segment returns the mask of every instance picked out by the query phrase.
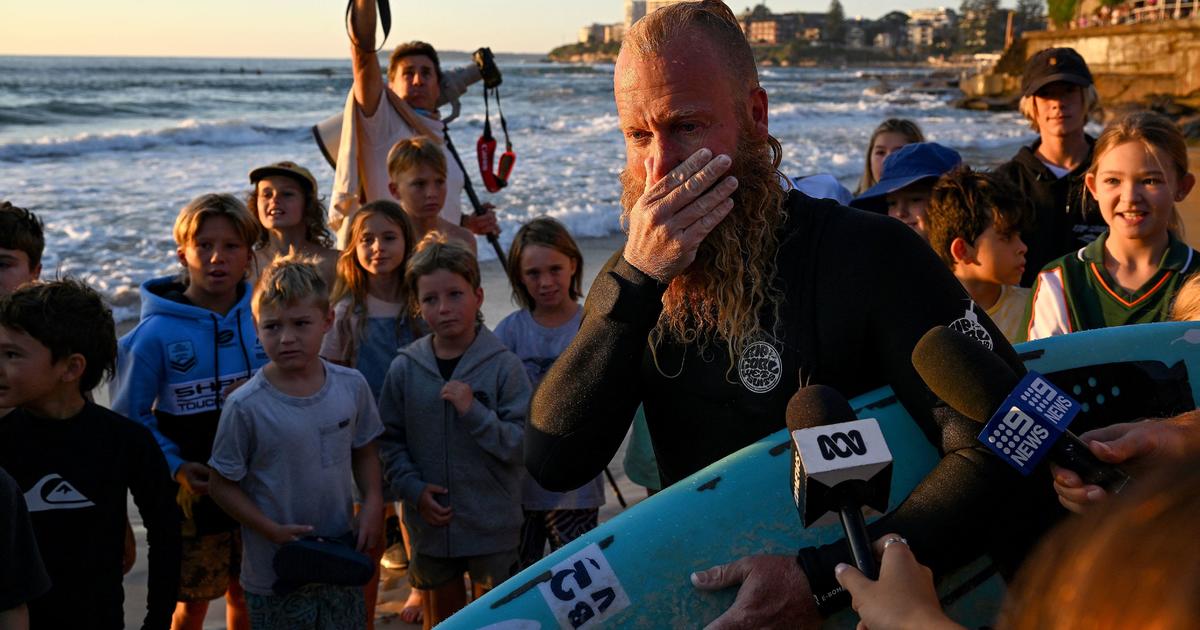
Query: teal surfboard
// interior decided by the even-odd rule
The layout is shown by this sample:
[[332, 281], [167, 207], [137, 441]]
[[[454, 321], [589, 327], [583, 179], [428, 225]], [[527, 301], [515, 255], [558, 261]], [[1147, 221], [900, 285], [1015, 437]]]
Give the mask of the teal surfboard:
[[[731, 606], [736, 590], [702, 594], [690, 585], [689, 574], [742, 556], [763, 553], [793, 554], [802, 546], [834, 541], [842, 537], [839, 525], [802, 529], [791, 495], [789, 436], [784, 429], [715, 463], [619, 515], [492, 590], [439, 626], [447, 629], [488, 628], [494, 630], [619, 627], [642, 628], [699, 628]], [[1071, 393], [1093, 419], [1106, 423], [1194, 409], [1200, 393], [1200, 351], [1200, 325], [1185, 322], [1141, 325], [1084, 332], [1022, 344], [1016, 347], [1027, 367], [1047, 375], [1055, 384]], [[895, 509], [939, 459], [936, 452], [887, 387], [850, 400], [859, 418], [877, 418], [895, 460], [889, 509]], [[938, 591], [951, 618], [972, 628], [993, 622], [1003, 595], [1003, 585], [984, 557], [941, 581]], [[853, 628], [858, 618], [847, 610], [827, 621], [828, 628]]]

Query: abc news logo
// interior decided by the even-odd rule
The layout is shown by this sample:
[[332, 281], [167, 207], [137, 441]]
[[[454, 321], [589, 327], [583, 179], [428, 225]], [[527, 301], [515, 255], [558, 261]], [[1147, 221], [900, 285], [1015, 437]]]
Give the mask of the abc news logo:
[[828, 461], [840, 458], [849, 458], [855, 456], [861, 456], [867, 454], [867, 447], [863, 436], [856, 428], [847, 432], [838, 432], [827, 435], [818, 435], [817, 444], [822, 457]]

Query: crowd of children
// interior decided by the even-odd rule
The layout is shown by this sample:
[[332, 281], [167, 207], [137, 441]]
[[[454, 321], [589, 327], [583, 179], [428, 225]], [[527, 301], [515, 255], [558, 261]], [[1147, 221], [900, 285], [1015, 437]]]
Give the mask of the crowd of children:
[[[551, 218], [534, 218], [515, 235], [506, 267], [517, 309], [490, 331], [480, 316], [484, 295], [473, 235], [437, 216], [445, 200], [447, 167], [441, 147], [420, 137], [396, 143], [386, 158], [393, 201], [367, 203], [351, 218], [345, 251], [335, 251], [314, 177], [300, 165], [285, 161], [253, 169], [247, 204], [228, 194], [204, 194], [181, 208], [173, 229], [179, 273], [142, 284], [140, 324], [117, 341], [110, 311], [96, 292], [74, 279], [40, 282], [43, 226], [34, 214], [5, 202], [0, 207], [0, 512], [8, 522], [0, 528], [0, 627], [72, 627], [123, 627], [121, 574], [128, 569], [126, 493], [131, 492], [149, 536], [149, 586], [144, 628], [200, 628], [210, 601], [224, 596], [229, 628], [371, 627], [388, 519], [398, 501], [408, 545], [397, 548], [415, 590], [405, 620], [434, 625], [489, 589], [596, 526], [605, 491], [601, 476], [570, 493], [549, 492], [524, 475], [521, 451], [531, 392], [580, 329], [583, 256], [565, 227]], [[874, 133], [855, 206], [901, 219], [928, 241], [975, 301], [1013, 341], [1121, 324], [1195, 317], [1200, 308], [1200, 257], [1182, 241], [1176, 209], [1194, 184], [1181, 131], [1161, 116], [1142, 113], [1122, 117], [1100, 135], [1089, 163], [1051, 170], [1060, 177], [1080, 177], [1107, 228], [1089, 244], [1028, 274], [1029, 235], [1045, 244], [1021, 186], [1003, 173], [972, 170], [953, 149], [924, 141], [916, 124], [890, 119]], [[274, 562], [279, 549], [306, 541], [360, 554], [376, 574], [367, 582], [305, 584]], [[1077, 100], [1086, 109], [1084, 68], [1072, 79], [1026, 80], [1040, 99]], [[91, 403], [90, 392], [109, 376], [112, 411]], [[1021, 107], [1033, 123], [1049, 124], [1036, 106]]]

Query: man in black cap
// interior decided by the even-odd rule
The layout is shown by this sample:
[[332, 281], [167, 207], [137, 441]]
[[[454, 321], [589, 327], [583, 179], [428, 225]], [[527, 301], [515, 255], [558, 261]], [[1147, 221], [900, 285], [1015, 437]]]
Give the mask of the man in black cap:
[[1021, 286], [1030, 286], [1043, 266], [1052, 260], [1082, 247], [1096, 238], [1106, 227], [1094, 201], [1085, 191], [1083, 180], [1092, 160], [1092, 150], [1095, 140], [1083, 132], [1089, 113], [1096, 108], [1098, 98], [1091, 74], [1084, 59], [1072, 48], [1051, 48], [1040, 51], [1028, 60], [1022, 79], [1022, 93], [1019, 109], [1040, 137], [1032, 145], [1021, 148], [1014, 158], [998, 167], [997, 172], [1011, 180], [1028, 200], [1032, 219], [1029, 230], [1021, 235], [1028, 247], [1026, 270], [1022, 278]]

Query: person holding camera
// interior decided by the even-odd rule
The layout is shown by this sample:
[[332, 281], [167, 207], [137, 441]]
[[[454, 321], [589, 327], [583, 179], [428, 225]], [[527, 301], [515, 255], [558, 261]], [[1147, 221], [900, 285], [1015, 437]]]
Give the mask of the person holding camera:
[[[436, 50], [428, 43], [416, 41], [401, 44], [391, 53], [385, 81], [376, 55], [375, 30], [377, 21], [376, 0], [354, 0], [350, 12], [350, 40], [354, 82], [344, 110], [335, 179], [330, 207], [330, 225], [338, 233], [338, 247], [345, 248], [351, 217], [363, 204], [380, 199], [391, 200], [392, 196], [388, 189], [387, 154], [398, 141], [425, 135], [441, 146], [449, 165], [457, 164], [450, 145], [448, 128], [440, 118], [437, 108], [441, 94], [442, 69]], [[478, 215], [462, 212], [462, 195], [466, 175], [462, 169], [451, 167], [448, 171], [446, 181], [447, 195], [439, 216], [454, 224], [462, 225], [478, 236], [499, 233], [499, 226], [491, 204], [482, 204], [486, 212]], [[477, 55], [476, 62], [486, 86], [499, 85], [500, 74], [489, 54]]]

